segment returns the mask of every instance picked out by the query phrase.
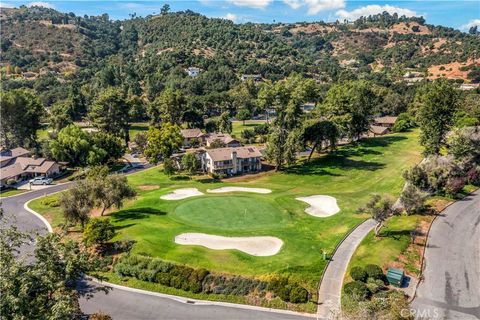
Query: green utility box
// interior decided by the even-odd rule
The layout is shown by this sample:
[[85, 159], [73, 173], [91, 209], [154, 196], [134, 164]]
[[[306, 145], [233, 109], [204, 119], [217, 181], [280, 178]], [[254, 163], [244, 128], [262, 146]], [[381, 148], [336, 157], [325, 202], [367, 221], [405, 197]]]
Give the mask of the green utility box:
[[397, 287], [401, 287], [403, 281], [404, 275], [404, 271], [400, 269], [393, 268], [389, 268], [387, 273], [386, 277], [389, 283]]

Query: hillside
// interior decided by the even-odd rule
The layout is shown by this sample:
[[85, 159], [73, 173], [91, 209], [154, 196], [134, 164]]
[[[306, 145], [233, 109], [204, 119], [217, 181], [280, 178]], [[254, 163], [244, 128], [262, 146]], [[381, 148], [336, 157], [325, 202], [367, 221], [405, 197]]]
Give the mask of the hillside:
[[[1, 49], [0, 64], [5, 79], [18, 81], [13, 85], [9, 80], [3, 87], [19, 86], [19, 81], [42, 79], [43, 87], [74, 80], [80, 84], [87, 83], [95, 88], [113, 85], [122, 85], [131, 92], [151, 98], [167, 87], [185, 88], [196, 95], [202, 96], [226, 91], [239, 82], [240, 74], [260, 74], [263, 78], [275, 81], [295, 72], [325, 82], [358, 78], [384, 78], [393, 81], [400, 78], [405, 72], [413, 70], [434, 78], [441, 76], [456, 78], [467, 82], [479, 80], [480, 61], [475, 59], [480, 43], [480, 36], [463, 33], [454, 29], [425, 24], [424, 18], [407, 18], [385, 13], [360, 19], [352, 23], [236, 24], [228, 20], [208, 18], [190, 11], [163, 14], [155, 16], [137, 17], [122, 21], [111, 21], [107, 15], [82, 17], [38, 7], [12, 9], [1, 8]], [[184, 70], [190, 66], [200, 67], [200, 75], [193, 83]]]

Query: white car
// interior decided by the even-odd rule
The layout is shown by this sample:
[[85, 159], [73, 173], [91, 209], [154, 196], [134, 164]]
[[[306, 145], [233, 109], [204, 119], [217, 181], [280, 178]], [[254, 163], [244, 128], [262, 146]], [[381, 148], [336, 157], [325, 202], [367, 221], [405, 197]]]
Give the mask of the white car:
[[33, 179], [32, 179], [29, 181], [31, 185], [47, 185], [52, 184], [53, 180], [54, 179], [42, 177], [37, 177]]

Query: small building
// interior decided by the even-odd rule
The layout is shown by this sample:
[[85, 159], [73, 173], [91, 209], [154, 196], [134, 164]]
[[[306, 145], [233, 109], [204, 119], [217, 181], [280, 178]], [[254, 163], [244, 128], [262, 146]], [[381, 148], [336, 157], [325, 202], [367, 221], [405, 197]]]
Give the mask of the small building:
[[184, 140], [183, 145], [185, 147], [189, 147], [197, 145], [195, 144], [202, 145], [203, 145], [205, 141], [205, 135], [200, 129], [196, 128], [192, 129], [182, 129], [181, 132], [182, 137], [183, 136]]
[[258, 148], [254, 146], [245, 146], [243, 147], [227, 148], [207, 149], [202, 158], [202, 168], [205, 172], [212, 173], [230, 175], [236, 175], [248, 173], [257, 172], [262, 169], [261, 159], [262, 155]]
[[60, 165], [54, 161], [50, 161], [44, 158], [29, 157], [30, 152], [23, 148], [15, 148], [10, 150], [5, 150], [0, 153], [0, 187], [2, 188], [7, 186], [9, 181], [17, 182], [37, 176], [50, 177], [54, 176], [60, 173]]
[[312, 112], [315, 108], [315, 103], [311, 102], [312, 103], [305, 103], [301, 105], [302, 110], [304, 111], [302, 112], [308, 113]]
[[471, 83], [467, 84], [461, 84], [459, 88], [461, 90], [465, 91], [474, 90], [478, 88], [479, 88], [479, 84], [477, 83]]
[[382, 117], [378, 117], [374, 119], [374, 125], [377, 126], [389, 128], [392, 128], [396, 122], [398, 117], [392, 116], [386, 116]]
[[206, 147], [210, 147], [213, 141], [218, 140], [219, 140], [225, 144], [225, 147], [239, 147], [241, 146], [241, 142], [237, 139], [233, 138], [228, 134], [220, 133], [211, 133], [206, 136]]
[[369, 129], [368, 136], [372, 137], [381, 136], [387, 134], [391, 132], [391, 129], [387, 127], [379, 126], [375, 125], [371, 125]]
[[190, 67], [185, 70], [187, 72], [188, 76], [189, 76], [193, 78], [197, 77], [200, 73], [200, 69], [196, 67]]
[[256, 82], [262, 81], [262, 76], [259, 74], [242, 74], [241, 77], [241, 81], [245, 81], [251, 79]]
[[392, 285], [397, 287], [401, 287], [403, 282], [404, 275], [404, 271], [400, 269], [393, 268], [389, 268], [386, 275], [387, 281]]

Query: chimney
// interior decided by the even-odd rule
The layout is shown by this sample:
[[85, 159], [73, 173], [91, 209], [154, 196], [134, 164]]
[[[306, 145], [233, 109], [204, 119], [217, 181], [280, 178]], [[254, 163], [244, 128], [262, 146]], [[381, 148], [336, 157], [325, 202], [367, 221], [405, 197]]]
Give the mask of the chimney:
[[231, 153], [232, 165], [233, 163], [232, 173], [235, 174], [237, 173], [237, 153], [234, 149]]

